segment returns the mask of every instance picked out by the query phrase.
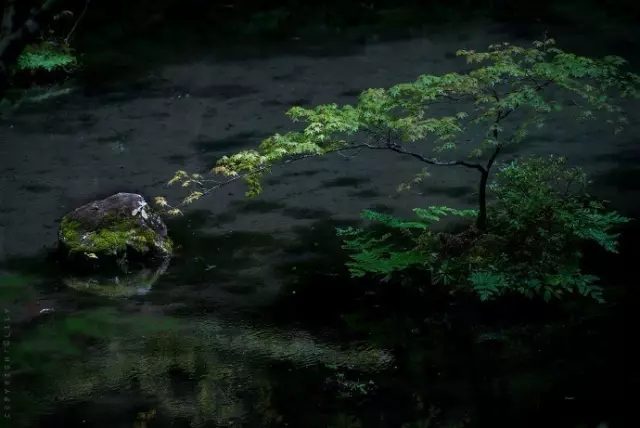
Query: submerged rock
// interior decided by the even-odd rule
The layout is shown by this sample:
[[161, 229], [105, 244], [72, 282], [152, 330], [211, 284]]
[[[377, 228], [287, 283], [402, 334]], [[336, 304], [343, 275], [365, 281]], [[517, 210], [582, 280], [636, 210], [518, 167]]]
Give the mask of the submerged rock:
[[142, 263], [171, 257], [173, 249], [172, 242], [168, 236], [166, 225], [159, 215], [149, 206], [141, 195], [130, 193], [118, 193], [105, 199], [93, 201], [76, 209], [63, 217], [58, 234], [59, 247], [68, 260], [73, 260], [74, 264], [84, 261], [83, 266], [89, 264], [94, 267], [104, 267], [115, 262], [122, 267], [133, 259]]

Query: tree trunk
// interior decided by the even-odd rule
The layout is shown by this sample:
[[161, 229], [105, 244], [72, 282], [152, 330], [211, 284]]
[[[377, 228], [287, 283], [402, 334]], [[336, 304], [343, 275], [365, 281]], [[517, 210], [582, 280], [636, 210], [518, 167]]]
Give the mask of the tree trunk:
[[485, 232], [487, 229], [487, 187], [489, 175], [489, 170], [485, 170], [481, 172], [481, 177], [479, 187], [479, 210], [478, 215], [476, 219], [476, 226], [480, 231]]
[[[486, 232], [488, 227], [487, 210], [487, 186], [490, 172], [501, 150], [501, 146], [497, 146], [494, 151], [483, 170], [481, 168], [481, 178], [479, 186], [479, 212], [476, 221], [476, 227], [482, 232]], [[498, 138], [498, 131], [494, 129], [493, 134], [496, 141]]]

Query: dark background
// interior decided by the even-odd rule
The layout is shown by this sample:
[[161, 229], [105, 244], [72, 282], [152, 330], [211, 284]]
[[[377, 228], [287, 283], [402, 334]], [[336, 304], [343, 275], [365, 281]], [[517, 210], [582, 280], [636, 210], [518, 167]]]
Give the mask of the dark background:
[[[52, 10], [54, 14], [64, 9], [74, 12], [76, 18], [65, 18], [49, 24], [57, 36], [63, 36], [87, 5], [87, 11], [70, 41], [83, 60], [85, 74], [91, 74], [97, 82], [125, 70], [175, 61], [198, 50], [241, 43], [254, 44], [283, 43], [301, 35], [306, 43], [357, 43], [374, 36], [379, 39], [416, 36], [420, 32], [446, 31], [484, 17], [511, 27], [518, 34], [538, 33], [546, 29], [568, 27], [589, 27], [605, 22], [632, 29], [640, 17], [640, 3], [628, 0], [605, 1], [601, 0], [525, 1], [490, 0], [438, 1], [396, 0], [345, 1], [329, 0], [320, 2], [236, 0], [209, 1], [205, 0], [141, 0], [135, 1], [107, 0], [60, 0]], [[635, 51], [639, 45], [637, 39], [621, 37], [617, 49], [627, 52]], [[19, 2], [19, 16], [24, 16], [33, 0]], [[43, 18], [43, 27], [48, 23], [46, 14]]]
[[[54, 243], [58, 218], [81, 203], [122, 190], [158, 195], [167, 190], [163, 186], [177, 168], [193, 171], [212, 157], [258, 144], [262, 133], [278, 129], [273, 111], [284, 112], [295, 98], [276, 99], [282, 80], [267, 76], [254, 93], [234, 95], [231, 89], [228, 101], [206, 94], [178, 100], [186, 90], [140, 83], [137, 78], [163, 65], [177, 64], [185, 74], [211, 52], [241, 58], [293, 51], [299, 45], [331, 45], [335, 51], [378, 41], [427, 35], [464, 33], [470, 22], [486, 22], [518, 37], [535, 39], [548, 30], [551, 35], [580, 34], [579, 54], [587, 55], [618, 54], [639, 65], [639, 1], [347, 1], [161, 1], [92, 0], [70, 41], [82, 65], [74, 74], [81, 89], [69, 98], [19, 110], [13, 119], [0, 122], [2, 206], [6, 241], [0, 243], [7, 254], [0, 267], [8, 271], [47, 276], [42, 254], [32, 249]], [[357, 217], [356, 197], [341, 196], [335, 186], [316, 193], [307, 187], [321, 179], [304, 174], [327, 166], [304, 164], [298, 173], [266, 187], [265, 198], [247, 202], [240, 189], [223, 190], [172, 223], [170, 229], [186, 253], [140, 305], [171, 316], [173, 303], [184, 304], [184, 317], [216, 314], [225, 293], [220, 281], [236, 282], [236, 272], [255, 268], [252, 261], [234, 261], [235, 251], [242, 252], [265, 239], [274, 255], [281, 245], [272, 231], [245, 232], [245, 238], [226, 235], [227, 231], [247, 229], [247, 218], [265, 218], [283, 202], [306, 208], [318, 200], [328, 202], [317, 223], [294, 230], [300, 245], [291, 247], [281, 270], [297, 281], [295, 298], [286, 292], [280, 305], [255, 315], [261, 321], [272, 316], [285, 326], [294, 324], [310, 330], [345, 323], [341, 312], [354, 311], [363, 321], [350, 321], [349, 334], [360, 327], [363, 336], [396, 348], [400, 370], [380, 380], [381, 394], [357, 404], [370, 421], [364, 426], [398, 427], [425, 409], [411, 409], [416, 391], [422, 391], [425, 401], [455, 411], [466, 395], [470, 407], [478, 407], [476, 426], [595, 426], [594, 421], [611, 421], [611, 428], [636, 421], [625, 417], [635, 409], [625, 403], [635, 390], [634, 323], [637, 293], [638, 228], [636, 222], [623, 230], [620, 256], [589, 252], [585, 265], [613, 289], [610, 306], [595, 306], [583, 301], [552, 304], [504, 301], [493, 304], [462, 302], [411, 300], [394, 288], [379, 296], [363, 297], [347, 276], [321, 276], [316, 273], [342, 271], [344, 259], [330, 216], [339, 211]], [[326, 428], [319, 417], [332, 411], [335, 395], [320, 391], [323, 371], [292, 371], [288, 365], [272, 366], [275, 401], [291, 426]], [[130, 390], [113, 392], [113, 403], [87, 397], [86, 402], [60, 404], [49, 414], [27, 410], [41, 418], [42, 426], [98, 426], [131, 426], [126, 410], [136, 413], [138, 404], [126, 394], [136, 394], [135, 379]], [[52, 275], [49, 286], [34, 285], [39, 300], [57, 309], [51, 320], [39, 318], [23, 327], [26, 331], [88, 308], [123, 305], [137, 315], [139, 301], [92, 299], [60, 285]], [[624, 191], [638, 191], [637, 145], [616, 155], [621, 159], [604, 197], [614, 199], [623, 214], [640, 219], [640, 203]], [[522, 371], [529, 379], [550, 381], [540, 388], [540, 403], [526, 395], [507, 394], [516, 389], [499, 385]], [[489, 331], [515, 329], [514, 336], [526, 345], [522, 355], [505, 354], [512, 339], [473, 342], [485, 323]], [[33, 353], [56, 364], [55, 380], [63, 379], [66, 366], [60, 347], [47, 340]], [[42, 25], [52, 29], [51, 37], [65, 37], [75, 18], [48, 21], [44, 15]], [[124, 82], [128, 92], [116, 99], [118, 106], [110, 110], [109, 85]], [[604, 145], [598, 136], [577, 134], [582, 144], [575, 153]], [[60, 1], [53, 14], [69, 8], [79, 18], [86, 1]], [[14, 79], [13, 85], [25, 87], [52, 77], [27, 74]], [[311, 79], [299, 83], [310, 95], [306, 105], [317, 104], [319, 90]], [[412, 332], [427, 313], [442, 324], [426, 327], [417, 340]], [[208, 118], [200, 109], [189, 110], [197, 99], [215, 108]], [[327, 172], [328, 179], [344, 179], [344, 166], [335, 160], [335, 172]], [[34, 377], [29, 387], [32, 395], [49, 385]], [[207, 232], [198, 229], [215, 215], [231, 217], [231, 221], [218, 218]], [[19, 18], [27, 15], [33, 2], [19, 0]], [[353, 86], [340, 99], [351, 103], [361, 88]], [[114, 155], [106, 146], [116, 141], [129, 151]], [[297, 256], [313, 252], [319, 259], [302, 264]], [[154, 426], [183, 426], [161, 416]], [[219, 270], [203, 271], [208, 264], [228, 268], [224, 279]], [[244, 303], [253, 299], [251, 293], [229, 295]], [[204, 127], [196, 136], [187, 125], [193, 120]], [[74, 362], [81, 364], [87, 348], [80, 348]], [[308, 381], [309, 397], [302, 393], [302, 378]], [[248, 115], [238, 107], [244, 104], [256, 109]], [[544, 148], [557, 149], [553, 139]], [[376, 169], [363, 169], [376, 178]], [[639, 137], [625, 134], [626, 142]], [[139, 393], [136, 399], [153, 401]], [[376, 410], [388, 419], [378, 420]]]

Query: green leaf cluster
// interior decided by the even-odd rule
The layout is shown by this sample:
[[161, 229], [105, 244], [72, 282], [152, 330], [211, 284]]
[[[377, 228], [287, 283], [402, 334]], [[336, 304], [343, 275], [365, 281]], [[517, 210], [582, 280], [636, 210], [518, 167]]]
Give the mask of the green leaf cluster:
[[39, 43], [30, 45], [25, 48], [19, 57], [17, 63], [17, 70], [22, 71], [30, 71], [34, 72], [40, 70], [50, 72], [58, 70], [64, 70], [68, 71], [76, 68], [78, 64], [76, 55], [73, 50], [66, 44], [59, 45], [48, 41], [43, 41]]
[[[411, 267], [416, 267], [430, 272], [433, 284], [449, 286], [454, 290], [473, 290], [483, 301], [511, 293], [519, 293], [528, 297], [541, 296], [547, 301], [568, 295], [579, 294], [603, 302], [602, 290], [597, 284], [598, 277], [581, 272], [582, 247], [586, 241], [594, 242], [608, 252], [616, 252], [618, 235], [611, 230], [631, 220], [613, 211], [607, 211], [603, 203], [592, 199], [584, 190], [588, 182], [585, 174], [578, 168], [567, 167], [565, 158], [551, 156], [547, 158], [533, 157], [512, 162], [500, 169], [490, 187], [495, 200], [489, 207], [491, 229], [481, 233], [472, 227], [456, 234], [432, 231], [432, 226], [444, 216], [473, 217], [476, 211], [470, 210], [463, 211], [445, 207], [432, 207], [415, 211], [419, 218], [415, 221], [406, 221], [371, 211], [363, 211], [363, 218], [376, 221], [386, 226], [390, 230], [384, 234], [351, 228], [337, 230], [345, 240], [343, 248], [350, 252], [351, 261], [347, 263], [352, 275], [356, 277], [372, 274], [389, 276]], [[398, 230], [410, 241], [401, 246], [397, 245]]]
[[[380, 234], [369, 232], [362, 229], [350, 227], [337, 229], [337, 234], [345, 239], [343, 248], [351, 253], [352, 261], [346, 263], [353, 277], [360, 277], [373, 273], [387, 276], [411, 267], [427, 268], [434, 263], [439, 254], [425, 251], [424, 242], [432, 238], [431, 226], [442, 218], [449, 215], [460, 217], [473, 217], [477, 214], [475, 210], [459, 210], [442, 206], [433, 206], [425, 209], [419, 208], [413, 210], [418, 219], [411, 221], [402, 220], [389, 215], [367, 210], [362, 211], [362, 218], [379, 223], [389, 229], [388, 233]], [[405, 244], [398, 246], [398, 238], [404, 238]]]
[[[546, 39], [526, 48], [506, 43], [490, 46], [487, 52], [461, 50], [456, 53], [468, 61], [469, 71], [439, 75], [422, 75], [412, 82], [398, 84], [388, 89], [374, 88], [363, 91], [355, 105], [326, 104], [313, 108], [293, 107], [286, 113], [291, 119], [304, 125], [304, 130], [271, 135], [255, 149], [242, 151], [220, 159], [213, 171], [228, 176], [240, 176], [248, 185], [248, 196], [254, 196], [261, 192], [260, 178], [274, 165], [302, 158], [362, 147], [388, 150], [413, 156], [428, 164], [489, 169], [501, 147], [522, 142], [530, 132], [543, 126], [550, 114], [570, 107], [576, 119], [584, 120], [598, 117], [611, 123], [617, 132], [622, 130], [627, 120], [621, 108], [614, 103], [612, 96], [639, 96], [640, 76], [623, 71], [625, 60], [614, 56], [592, 59], [565, 52], [556, 48], [554, 39]], [[429, 144], [423, 152], [409, 152], [406, 145], [412, 143]], [[513, 123], [506, 121], [517, 110], [524, 119]], [[454, 149], [459, 149], [462, 154], [441, 158]], [[485, 160], [481, 163], [469, 164], [468, 159]], [[442, 107], [449, 104], [455, 111]]]

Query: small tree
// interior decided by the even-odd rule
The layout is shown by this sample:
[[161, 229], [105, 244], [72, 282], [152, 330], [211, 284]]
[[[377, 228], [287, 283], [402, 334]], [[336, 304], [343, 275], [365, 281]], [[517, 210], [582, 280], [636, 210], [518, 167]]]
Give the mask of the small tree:
[[[170, 183], [181, 182], [184, 187], [194, 187], [181, 205], [186, 205], [231, 182], [242, 179], [248, 184], [248, 196], [258, 195], [261, 190], [260, 178], [275, 165], [318, 155], [364, 148], [388, 151], [414, 157], [426, 165], [469, 168], [478, 171], [478, 208], [475, 223], [479, 230], [487, 230], [487, 185], [491, 170], [504, 147], [521, 143], [532, 129], [541, 128], [550, 115], [563, 109], [563, 104], [570, 104], [578, 120], [601, 118], [611, 124], [615, 132], [621, 131], [627, 122], [622, 109], [612, 101], [611, 96], [638, 96], [640, 76], [622, 71], [625, 60], [614, 55], [598, 60], [564, 52], [555, 47], [554, 39], [544, 39], [527, 49], [506, 43], [490, 46], [488, 53], [462, 49], [456, 53], [478, 67], [462, 73], [450, 73], [440, 76], [422, 75], [415, 82], [399, 84], [388, 89], [369, 89], [362, 92], [356, 106], [321, 105], [312, 109], [293, 107], [287, 113], [295, 122], [300, 121], [306, 124], [304, 131], [273, 135], [264, 140], [256, 150], [247, 150], [220, 159], [212, 172], [228, 177], [223, 181], [205, 179], [202, 175], [178, 171]], [[410, 150], [409, 145], [416, 142], [430, 143], [432, 155]], [[442, 104], [457, 107], [455, 114], [439, 116]], [[169, 206], [163, 197], [155, 200], [173, 214], [180, 213], [179, 207]], [[444, 158], [445, 154], [457, 149], [466, 149], [467, 153], [456, 158]], [[411, 182], [419, 182], [429, 173], [424, 168]], [[515, 113], [521, 116], [514, 121]]]

